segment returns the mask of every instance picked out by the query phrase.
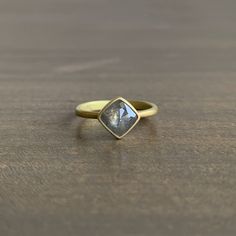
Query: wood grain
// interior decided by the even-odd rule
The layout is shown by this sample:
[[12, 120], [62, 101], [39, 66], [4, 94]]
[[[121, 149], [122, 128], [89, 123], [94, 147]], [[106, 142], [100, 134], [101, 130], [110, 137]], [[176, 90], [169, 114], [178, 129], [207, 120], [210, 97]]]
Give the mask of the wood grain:
[[[235, 1], [205, 0], [153, 1], [131, 0], [127, 1], [89, 0], [42, 0], [38, 1], [24, 0], [0, 0], [0, 28], [1, 32], [0, 49], [0, 235], [51, 235], [95, 235], [108, 236], [155, 235], [196, 236], [200, 235], [229, 236], [236, 234], [236, 109], [236, 54]], [[96, 120], [84, 120], [74, 116], [74, 107], [84, 101], [112, 98], [118, 96], [133, 99], [144, 99], [157, 103], [160, 108], [159, 116], [144, 120], [123, 140], [117, 142]]]

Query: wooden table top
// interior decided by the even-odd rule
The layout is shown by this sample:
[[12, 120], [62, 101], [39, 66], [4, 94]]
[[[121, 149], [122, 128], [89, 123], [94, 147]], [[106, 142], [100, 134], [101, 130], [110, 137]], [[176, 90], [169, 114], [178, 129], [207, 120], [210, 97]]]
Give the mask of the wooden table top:
[[[206, 235], [223, 236], [236, 235], [236, 50], [236, 1], [204, 0], [157, 0], [122, 0], [118, 1], [100, 0], [42, 0], [38, 1], [24, 0], [0, 0], [0, 225], [0, 235], [45, 236], [79, 235], [84, 236], [145, 236], [202, 236]], [[74, 107], [84, 101], [100, 99], [111, 99], [118, 96], [133, 99], [145, 99], [156, 103], [161, 108], [158, 116], [141, 121], [124, 139], [117, 141], [96, 121], [79, 118], [74, 115]]]

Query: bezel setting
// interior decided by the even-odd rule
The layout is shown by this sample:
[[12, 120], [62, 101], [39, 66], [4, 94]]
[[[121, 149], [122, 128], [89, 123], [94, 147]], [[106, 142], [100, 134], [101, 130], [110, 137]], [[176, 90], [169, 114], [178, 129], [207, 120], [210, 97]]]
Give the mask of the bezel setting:
[[[140, 119], [140, 116], [137, 110], [136, 110], [132, 104], [131, 104], [125, 99], [121, 97], [119, 97], [110, 101], [100, 112], [98, 116], [98, 119], [103, 126], [113, 135], [118, 139], [122, 138], [130, 132], [136, 125]], [[132, 117], [131, 120], [123, 120], [121, 119], [127, 119], [127, 117], [121, 117], [118, 119], [116, 116], [116, 120], [112, 119], [114, 120], [105, 121], [104, 118], [106, 119], [108, 118], [106, 114], [108, 112], [112, 114], [113, 115], [117, 115], [117, 112], [119, 112], [120, 115], [120, 111], [114, 111], [113, 110], [115, 105], [115, 109], [119, 109], [116, 107], [119, 100], [120, 104], [124, 105], [126, 109], [122, 108], [119, 108], [124, 110], [128, 113], [125, 115], [130, 119], [129, 115], [130, 115], [129, 112], [132, 114], [132, 115], [135, 114], [135, 117]], [[112, 122], [113, 121], [115, 122], [120, 121], [115, 125], [118, 127], [111, 128], [113, 127]], [[124, 124], [125, 124], [125, 128], [124, 125], [121, 127], [120, 122]], [[121, 132], [123, 128], [124, 132], [119, 133]], [[127, 112], [127, 108], [130, 111]]]

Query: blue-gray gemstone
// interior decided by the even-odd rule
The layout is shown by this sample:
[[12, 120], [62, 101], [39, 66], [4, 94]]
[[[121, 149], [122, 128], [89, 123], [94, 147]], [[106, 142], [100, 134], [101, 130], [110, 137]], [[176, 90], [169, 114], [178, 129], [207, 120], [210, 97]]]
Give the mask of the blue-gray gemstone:
[[106, 109], [102, 114], [100, 118], [104, 125], [114, 133], [119, 136], [123, 135], [134, 125], [138, 118], [138, 116], [134, 110], [127, 104], [123, 101], [121, 100], [117, 100], [108, 107]]

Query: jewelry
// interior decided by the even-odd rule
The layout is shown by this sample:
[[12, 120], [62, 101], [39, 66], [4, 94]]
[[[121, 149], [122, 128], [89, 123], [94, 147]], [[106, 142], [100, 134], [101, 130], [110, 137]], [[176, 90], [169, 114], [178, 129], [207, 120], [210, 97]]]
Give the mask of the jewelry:
[[112, 134], [119, 139], [123, 138], [127, 133], [131, 131], [141, 118], [147, 117], [155, 115], [158, 111], [158, 107], [154, 104], [149, 102], [143, 101], [128, 101], [121, 97], [116, 98], [110, 101], [106, 100], [93, 101], [80, 104], [76, 108], [76, 115], [81, 116], [79, 117], [98, 119], [103, 126]]

